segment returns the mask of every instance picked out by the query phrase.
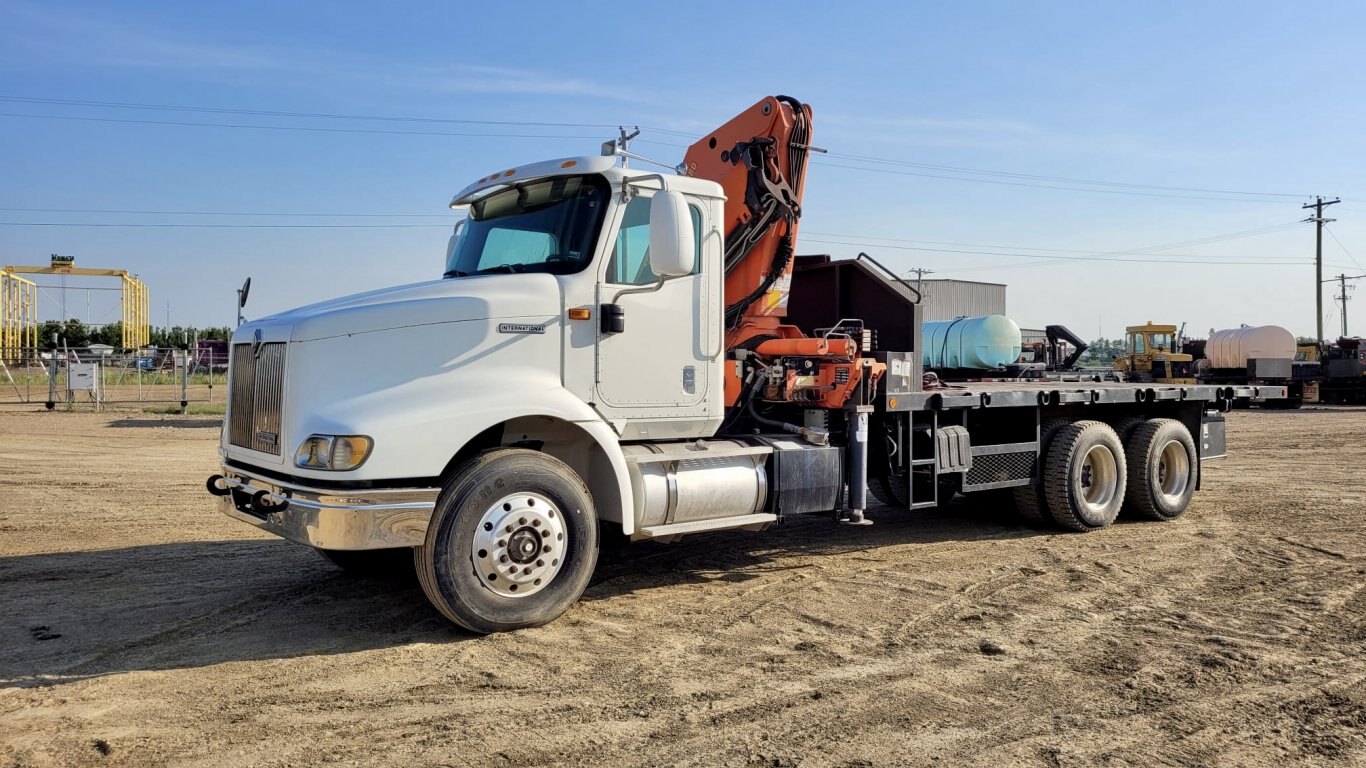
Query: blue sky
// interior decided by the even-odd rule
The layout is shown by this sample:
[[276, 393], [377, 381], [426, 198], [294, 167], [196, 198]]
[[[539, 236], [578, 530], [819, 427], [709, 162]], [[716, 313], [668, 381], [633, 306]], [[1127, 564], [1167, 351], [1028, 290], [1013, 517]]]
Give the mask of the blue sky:
[[[1313, 233], [1298, 206], [1312, 195], [1341, 196], [1325, 247], [1325, 275], [1366, 273], [1366, 100], [1361, 91], [1366, 7], [1359, 4], [1021, 2], [860, 4], [795, 2], [755, 15], [732, 3], [645, 4], [590, 7], [570, 3], [404, 4], [169, 3], [0, 2], [0, 207], [164, 212], [135, 214], [0, 210], [0, 264], [42, 264], [51, 252], [74, 255], [81, 266], [129, 268], [151, 285], [154, 320], [201, 325], [231, 323], [233, 291], [248, 274], [255, 279], [248, 317], [354, 291], [440, 276], [452, 192], [494, 169], [552, 157], [594, 153], [618, 123], [646, 126], [636, 150], [673, 162], [689, 139], [771, 93], [790, 94], [814, 105], [814, 142], [839, 154], [815, 159], [809, 172], [800, 253], [869, 254], [899, 269], [921, 266], [947, 277], [1009, 283], [1009, 313], [1025, 326], [1064, 322], [1088, 338], [1146, 320], [1188, 322], [1192, 330], [1273, 323], [1313, 333]], [[244, 110], [505, 122], [522, 125], [310, 118], [51, 103], [35, 99]], [[235, 228], [66, 226], [74, 224], [235, 224]], [[1366, 302], [1349, 305], [1354, 333], [1366, 334]], [[1325, 289], [1325, 327], [1334, 336], [1339, 316]], [[96, 294], [90, 320], [109, 319], [108, 298]], [[330, 216], [188, 215], [183, 212], [321, 214]], [[85, 316], [85, 296], [69, 292], [69, 306]], [[58, 312], [51, 290], [42, 298], [44, 317]], [[1135, 186], [1094, 185], [1053, 179], [1097, 180]], [[529, 123], [592, 123], [594, 127], [553, 127]], [[165, 123], [268, 126], [237, 129]]]

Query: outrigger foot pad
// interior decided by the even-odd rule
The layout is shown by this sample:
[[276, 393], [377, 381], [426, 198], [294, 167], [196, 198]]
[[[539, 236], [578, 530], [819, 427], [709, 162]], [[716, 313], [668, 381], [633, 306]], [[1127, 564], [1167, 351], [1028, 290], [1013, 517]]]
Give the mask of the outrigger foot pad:
[[863, 510], [844, 510], [838, 520], [841, 525], [860, 526], [866, 526], [873, 525], [873, 521], [866, 519]]

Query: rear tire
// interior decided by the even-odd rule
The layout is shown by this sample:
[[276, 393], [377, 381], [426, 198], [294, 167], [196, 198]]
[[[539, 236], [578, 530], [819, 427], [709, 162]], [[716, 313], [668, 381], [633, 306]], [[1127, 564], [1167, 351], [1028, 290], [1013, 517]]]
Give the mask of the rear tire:
[[412, 548], [402, 548], [371, 550], [332, 550], [316, 548], [315, 551], [334, 566], [352, 575], [363, 577], [398, 580], [408, 580], [414, 577]]
[[910, 509], [909, 476], [902, 474], [897, 475], [885, 475], [874, 479], [874, 482], [869, 483], [869, 489], [876, 498], [885, 505], [901, 509]]
[[1127, 489], [1124, 511], [1140, 517], [1153, 520], [1172, 520], [1182, 515], [1189, 506], [1197, 485], [1200, 467], [1195, 444], [1189, 431], [1182, 422], [1171, 419], [1154, 419], [1138, 428], [1127, 442]]
[[[1036, 528], [1047, 528], [1053, 526], [1053, 519], [1047, 508], [1047, 503], [1042, 490], [1042, 479], [1037, 483], [1012, 489], [1016, 511], [1026, 524]], [[1048, 447], [1058, 432], [1070, 423], [1066, 418], [1056, 418], [1043, 421], [1040, 428], [1039, 456], [1043, 457], [1047, 455]]]
[[1136, 416], [1128, 416], [1115, 421], [1112, 425], [1121, 442], [1124, 446], [1128, 446], [1130, 437], [1136, 429], [1147, 421], [1145, 418]]
[[1101, 422], [1088, 420], [1072, 423], [1060, 430], [1053, 440], [1045, 457], [1043, 487], [1049, 510], [1055, 522], [1066, 529], [1082, 532], [1096, 530], [1109, 526], [1116, 518], [1125, 499], [1126, 471], [1125, 452], [1114, 429]]
[[521, 449], [500, 449], [487, 452], [468, 462], [448, 480], [437, 502], [424, 545], [416, 550], [415, 560], [421, 585], [430, 602], [449, 620], [473, 632], [484, 634], [542, 625], [559, 617], [583, 594], [597, 562], [600, 534], [591, 495], [580, 477], [564, 462], [536, 451]]

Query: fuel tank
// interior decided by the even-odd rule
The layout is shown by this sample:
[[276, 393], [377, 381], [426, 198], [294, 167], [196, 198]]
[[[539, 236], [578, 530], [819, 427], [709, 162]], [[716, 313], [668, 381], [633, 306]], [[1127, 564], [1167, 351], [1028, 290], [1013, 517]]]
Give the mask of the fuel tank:
[[1020, 328], [1013, 320], [1001, 314], [972, 317], [961, 317], [946, 321], [926, 322], [923, 326], [923, 361], [925, 369], [994, 369], [1017, 361], [1021, 353], [1022, 340]]

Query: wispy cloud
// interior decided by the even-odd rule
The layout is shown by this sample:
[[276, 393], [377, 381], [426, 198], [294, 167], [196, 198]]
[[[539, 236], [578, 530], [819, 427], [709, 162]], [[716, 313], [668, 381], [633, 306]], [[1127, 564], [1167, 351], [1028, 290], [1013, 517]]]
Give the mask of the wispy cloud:
[[248, 44], [230, 44], [202, 39], [170, 29], [135, 24], [90, 12], [54, 12], [47, 7], [11, 2], [0, 7], [0, 19], [10, 18], [0, 25], [0, 58], [16, 62], [44, 61], [81, 66], [173, 71], [181, 76], [216, 78], [270, 77], [277, 84], [301, 86], [342, 82], [362, 83], [380, 87], [444, 93], [491, 93], [536, 95], [584, 96], [626, 102], [651, 103], [649, 96], [608, 83], [572, 75], [472, 64], [396, 63], [390, 60], [328, 50]]

